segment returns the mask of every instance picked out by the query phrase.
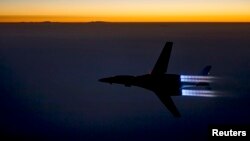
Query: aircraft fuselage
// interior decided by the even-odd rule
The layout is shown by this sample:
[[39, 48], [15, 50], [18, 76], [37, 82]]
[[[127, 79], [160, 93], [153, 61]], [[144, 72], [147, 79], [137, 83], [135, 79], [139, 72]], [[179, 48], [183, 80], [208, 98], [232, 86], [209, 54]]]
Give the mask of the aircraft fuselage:
[[147, 74], [138, 76], [124, 75], [119, 75], [117, 76], [100, 79], [99, 81], [108, 83], [113, 84], [111, 83], [122, 84], [129, 87], [132, 86], [136, 86], [144, 88], [150, 90], [154, 92], [158, 92], [160, 91], [163, 93], [165, 93], [170, 96], [177, 96], [181, 95], [181, 84], [180, 75], [172, 74], [166, 74], [158, 75]]

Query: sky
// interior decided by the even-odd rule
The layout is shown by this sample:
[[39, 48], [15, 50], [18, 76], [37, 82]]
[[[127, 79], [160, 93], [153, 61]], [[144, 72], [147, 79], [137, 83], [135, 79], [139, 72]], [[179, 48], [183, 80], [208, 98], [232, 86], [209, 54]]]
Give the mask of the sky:
[[212, 22], [216, 21], [227, 22], [250, 22], [250, 0], [175, 0], [176, 1], [168, 0], [128, 0], [124, 1], [110, 0], [55, 0], [1, 0], [0, 3], [0, 22], [27, 21], [53, 21], [76, 22], [101, 21], [120, 22], [183, 22], [208, 21]]
[[[161, 141], [196, 140], [203, 141], [207, 139], [209, 125], [250, 125], [250, 85], [249, 81], [250, 75], [250, 41], [250, 24], [239, 23], [235, 24], [206, 24], [202, 23], [186, 24], [175, 24], [169, 23], [159, 24], [52, 24], [0, 24], [0, 132], [0, 140], [12, 139], [16, 140], [75, 141]], [[168, 111], [154, 93], [146, 89], [115, 84], [111, 85], [99, 82], [98, 79], [117, 75], [143, 75], [151, 72], [163, 48], [166, 41], [174, 41], [167, 73], [172, 74], [197, 75], [205, 65], [212, 65], [210, 76], [219, 78], [211, 84], [212, 91], [218, 92], [218, 97], [200, 97], [178, 96], [172, 98], [182, 117], [176, 118]]]

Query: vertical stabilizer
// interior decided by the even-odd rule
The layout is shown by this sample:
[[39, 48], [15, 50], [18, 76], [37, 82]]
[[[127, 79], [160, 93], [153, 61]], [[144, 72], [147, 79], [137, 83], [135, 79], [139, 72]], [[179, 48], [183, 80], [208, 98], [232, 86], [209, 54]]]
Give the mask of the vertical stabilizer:
[[200, 73], [200, 75], [205, 76], [209, 75], [210, 71], [212, 67], [211, 65], [208, 65], [205, 67], [204, 68]]

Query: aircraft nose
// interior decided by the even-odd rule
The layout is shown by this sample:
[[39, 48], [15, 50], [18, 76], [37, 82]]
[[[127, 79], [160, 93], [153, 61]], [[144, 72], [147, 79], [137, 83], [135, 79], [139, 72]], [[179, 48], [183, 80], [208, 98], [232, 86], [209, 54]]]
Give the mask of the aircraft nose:
[[105, 82], [105, 78], [100, 78], [102, 79], [99, 79], [100, 82]]
[[110, 79], [108, 78], [102, 78], [98, 80], [101, 82], [108, 83], [110, 83]]

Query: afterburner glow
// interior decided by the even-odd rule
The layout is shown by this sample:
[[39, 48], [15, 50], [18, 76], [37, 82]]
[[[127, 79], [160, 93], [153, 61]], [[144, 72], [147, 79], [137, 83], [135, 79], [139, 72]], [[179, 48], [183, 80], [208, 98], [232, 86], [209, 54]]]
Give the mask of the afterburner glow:
[[215, 78], [211, 76], [198, 76], [186, 75], [182, 75], [180, 76], [181, 82], [193, 82], [198, 83], [203, 82], [208, 83], [213, 82], [213, 81]]
[[214, 91], [206, 90], [182, 90], [182, 95], [185, 96], [190, 96], [205, 97], [216, 97], [215, 92]]

